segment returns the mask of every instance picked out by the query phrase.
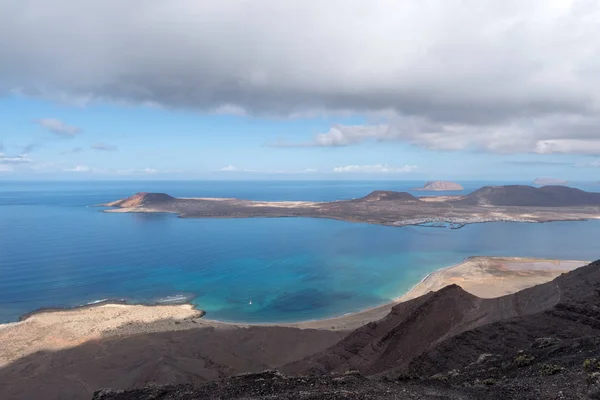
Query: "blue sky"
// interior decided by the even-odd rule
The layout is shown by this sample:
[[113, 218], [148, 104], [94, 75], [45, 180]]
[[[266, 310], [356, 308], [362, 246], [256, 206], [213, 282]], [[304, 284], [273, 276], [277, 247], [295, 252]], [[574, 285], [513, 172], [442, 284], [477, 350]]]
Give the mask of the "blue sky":
[[[235, 0], [211, 4], [188, 0], [140, 1], [59, 0], [64, 7], [53, 7], [41, 0], [18, 2], [0, 0], [4, 11], [0, 18], [7, 40], [0, 40], [0, 179], [400, 179], [404, 180], [469, 179], [528, 181], [540, 176], [582, 181], [600, 180], [600, 29], [590, 16], [600, 16], [600, 7], [589, 2], [569, 1], [489, 2], [482, 8], [430, 1], [400, 3], [378, 0], [360, 5], [334, 0], [325, 5], [315, 1], [264, 1], [250, 9]], [[346, 21], [334, 28], [332, 21]]]
[[[427, 149], [399, 141], [367, 141], [355, 146], [278, 146], [279, 143], [308, 143], [319, 133], [326, 132], [335, 124], [356, 125], [366, 122], [366, 117], [265, 118], [231, 115], [220, 115], [143, 106], [96, 104], [82, 106], [9, 95], [0, 101], [0, 128], [4, 153], [7, 158], [24, 155], [28, 162], [4, 164], [9, 167], [0, 177], [6, 179], [324, 179], [496, 179], [531, 180], [539, 176], [558, 177], [571, 180], [592, 180], [597, 178], [598, 167], [584, 166], [592, 160], [588, 155], [493, 154], [469, 150], [455, 151]], [[75, 134], [58, 134], [40, 125], [39, 120], [52, 119], [80, 130]]]

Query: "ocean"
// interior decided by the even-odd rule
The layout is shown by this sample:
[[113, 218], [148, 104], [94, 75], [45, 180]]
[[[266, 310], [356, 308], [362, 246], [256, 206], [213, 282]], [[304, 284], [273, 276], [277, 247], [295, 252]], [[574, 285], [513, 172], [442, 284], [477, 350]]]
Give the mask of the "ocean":
[[[301, 218], [203, 219], [181, 219], [169, 214], [134, 214], [104, 213], [94, 205], [130, 196], [138, 191], [161, 192], [184, 197], [234, 197], [257, 200], [301, 200], [324, 201], [361, 197], [374, 190], [392, 190], [407, 191], [424, 183], [407, 181], [333, 182], [326, 181], [260, 182], [192, 181], [6, 182], [0, 182], [0, 323], [15, 321], [23, 314], [45, 307], [71, 307], [108, 299], [122, 299], [132, 303], [164, 303], [188, 301], [207, 312], [207, 318], [234, 322], [291, 322], [336, 316], [385, 303], [404, 293], [430, 272], [476, 255], [519, 256], [591, 260], [599, 258], [600, 221], [546, 223], [542, 224], [492, 223], [470, 225], [458, 230], [421, 227], [387, 227], [330, 220]], [[510, 182], [460, 182], [468, 192], [487, 184], [502, 184]], [[582, 189], [600, 190], [598, 186], [579, 184]]]

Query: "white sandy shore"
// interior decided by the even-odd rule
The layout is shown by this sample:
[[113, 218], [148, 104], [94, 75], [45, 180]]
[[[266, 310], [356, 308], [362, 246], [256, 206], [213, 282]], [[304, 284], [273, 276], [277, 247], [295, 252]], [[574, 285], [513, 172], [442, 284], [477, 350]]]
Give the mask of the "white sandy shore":
[[[156, 306], [104, 304], [76, 309], [35, 313], [20, 322], [0, 325], [0, 367], [16, 359], [41, 350], [55, 350], [73, 347], [85, 342], [113, 336], [170, 331], [207, 327], [218, 329], [243, 329], [252, 325], [214, 321], [203, 317], [201, 312], [188, 305], [160, 305]], [[264, 326], [281, 326], [305, 329], [319, 329], [347, 331], [384, 317], [394, 305], [411, 299], [451, 284], [457, 284], [467, 291], [482, 298], [490, 298], [512, 293], [553, 279], [563, 273], [588, 264], [584, 261], [566, 261], [520, 258], [472, 257], [459, 264], [433, 272], [426, 277], [407, 293], [387, 304], [361, 311], [327, 319], [284, 324], [253, 324]]]

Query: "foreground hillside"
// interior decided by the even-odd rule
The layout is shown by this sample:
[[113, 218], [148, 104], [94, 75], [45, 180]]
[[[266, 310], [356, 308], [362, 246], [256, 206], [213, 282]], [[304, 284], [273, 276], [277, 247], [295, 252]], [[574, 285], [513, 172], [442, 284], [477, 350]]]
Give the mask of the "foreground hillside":
[[495, 400], [600, 399], [600, 338], [595, 336], [578, 339], [561, 339], [540, 338], [527, 345], [519, 352], [496, 354], [482, 354], [477, 361], [458, 370], [432, 376], [418, 376], [400, 375], [392, 379], [382, 378], [368, 378], [355, 371], [348, 371], [342, 374], [319, 376], [291, 376], [272, 371], [255, 374], [246, 374], [199, 386], [189, 385], [178, 385], [148, 388], [126, 391], [101, 390], [94, 394], [93, 400], [177, 400], [200, 399], [301, 399], [324, 400], [336, 399], [433, 400], [477, 400], [484, 399]]
[[335, 345], [323, 352], [284, 367], [284, 371], [294, 373], [340, 373], [350, 369], [355, 369], [366, 375], [410, 373], [421, 375], [433, 374], [474, 362], [483, 353], [511, 352], [539, 337], [577, 338], [600, 334], [600, 298], [597, 291], [600, 287], [600, 262], [596, 262], [563, 275], [550, 282], [509, 295], [492, 299], [482, 299], [472, 295], [455, 285], [449, 286], [407, 302], [396, 305], [387, 317], [357, 329]]
[[561, 276], [550, 282], [495, 299], [480, 299], [455, 286], [449, 286], [441, 290], [395, 306], [387, 317], [359, 328], [334, 345], [319, 353], [289, 364], [280, 369], [285, 375], [273, 372], [229, 378], [201, 386], [176, 386], [142, 389], [122, 392], [106, 391], [96, 393], [97, 400], [220, 398], [250, 399], [295, 398], [326, 399], [334, 398], [395, 399], [573, 399], [600, 398], [600, 260]]

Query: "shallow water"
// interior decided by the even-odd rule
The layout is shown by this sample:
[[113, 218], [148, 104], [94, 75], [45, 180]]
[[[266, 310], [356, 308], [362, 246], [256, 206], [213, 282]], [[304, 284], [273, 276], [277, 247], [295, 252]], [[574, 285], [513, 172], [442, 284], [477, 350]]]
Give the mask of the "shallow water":
[[[376, 189], [405, 190], [420, 184], [416, 182], [105, 182], [34, 183], [0, 182], [0, 322], [14, 321], [21, 315], [41, 307], [79, 305], [103, 299], [126, 299], [132, 302], [180, 301], [186, 298], [206, 311], [211, 319], [250, 322], [297, 321], [339, 315], [383, 303], [400, 295], [433, 270], [455, 263], [474, 255], [529, 256], [568, 259], [599, 259], [600, 221], [533, 224], [499, 223], [470, 225], [458, 230], [422, 227], [386, 227], [319, 219], [182, 219], [166, 214], [108, 214], [89, 206], [128, 196], [138, 191], [161, 191], [177, 196], [232, 197], [267, 200], [332, 200], [363, 196]], [[484, 182], [465, 182], [467, 192], [481, 186]]]

